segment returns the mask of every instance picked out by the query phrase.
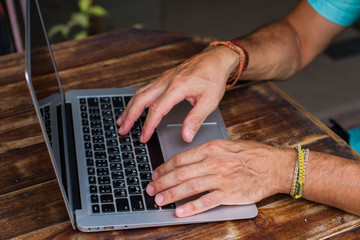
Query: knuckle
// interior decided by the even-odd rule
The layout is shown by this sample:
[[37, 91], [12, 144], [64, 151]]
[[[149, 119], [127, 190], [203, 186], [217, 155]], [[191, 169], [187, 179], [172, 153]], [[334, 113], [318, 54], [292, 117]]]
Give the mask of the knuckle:
[[186, 170], [181, 168], [182, 169], [177, 169], [175, 173], [175, 175], [176, 179], [182, 181], [186, 179], [187, 177], [187, 172]]
[[206, 151], [209, 153], [215, 153], [222, 149], [222, 144], [223, 144], [221, 140], [213, 140], [209, 142], [208, 143], [206, 147]]
[[175, 167], [179, 167], [183, 165], [183, 159], [181, 155], [182, 154], [179, 154], [175, 155], [174, 159], [174, 163]]
[[187, 186], [190, 191], [193, 192], [198, 192], [200, 188], [200, 182], [197, 180], [191, 180], [187, 182]]
[[160, 110], [159, 105], [159, 104], [155, 102], [151, 104], [149, 108], [149, 111], [153, 113], [156, 113]]
[[167, 190], [169, 191], [164, 192], [165, 196], [164, 197], [166, 200], [166, 202], [174, 202], [176, 196], [175, 192], [171, 189]]

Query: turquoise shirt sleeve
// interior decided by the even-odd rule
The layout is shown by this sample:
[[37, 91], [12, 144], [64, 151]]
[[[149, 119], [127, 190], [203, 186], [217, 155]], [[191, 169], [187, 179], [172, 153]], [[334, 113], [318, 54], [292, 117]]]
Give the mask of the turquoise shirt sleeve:
[[308, 0], [309, 4], [322, 16], [330, 21], [340, 25], [349, 26], [356, 22], [360, 17], [360, 0]]

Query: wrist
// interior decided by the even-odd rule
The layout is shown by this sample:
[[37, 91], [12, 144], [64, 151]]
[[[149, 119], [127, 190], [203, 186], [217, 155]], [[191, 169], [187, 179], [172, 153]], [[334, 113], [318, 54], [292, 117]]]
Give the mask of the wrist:
[[209, 46], [204, 50], [206, 51], [210, 51], [218, 58], [220, 58], [222, 63], [225, 68], [228, 75], [236, 71], [237, 65], [238, 67], [239, 58], [237, 53], [231, 49], [225, 46], [221, 45], [216, 45], [218, 46]]
[[277, 159], [273, 159], [275, 160], [274, 184], [276, 193], [282, 193], [289, 194], [290, 192], [293, 179], [293, 175], [297, 158], [297, 151], [293, 149], [289, 148], [281, 148], [283, 149], [279, 149], [279, 155], [278, 153]]

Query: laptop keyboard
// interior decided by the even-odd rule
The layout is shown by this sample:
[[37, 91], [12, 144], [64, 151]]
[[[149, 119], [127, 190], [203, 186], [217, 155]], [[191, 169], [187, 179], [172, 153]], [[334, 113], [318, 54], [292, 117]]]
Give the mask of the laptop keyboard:
[[171, 209], [175, 208], [175, 204], [170, 204], [166, 206], [160, 207], [156, 205], [154, 198], [148, 195], [145, 190], [147, 185], [151, 180], [151, 175], [153, 170], [149, 155], [149, 145], [140, 142], [139, 139], [141, 131], [141, 127], [146, 115], [144, 115], [136, 122], [129, 134], [119, 136], [116, 120], [120, 115], [131, 97], [102, 97], [96, 98], [92, 97], [79, 99], [80, 103], [81, 117], [84, 143], [88, 176], [89, 190], [90, 199], [92, 206], [92, 213], [96, 214], [101, 213], [106, 213], [123, 212]]

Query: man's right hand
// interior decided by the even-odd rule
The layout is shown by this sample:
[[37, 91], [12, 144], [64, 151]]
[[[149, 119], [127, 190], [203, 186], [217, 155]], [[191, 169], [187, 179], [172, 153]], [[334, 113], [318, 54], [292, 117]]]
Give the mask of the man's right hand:
[[163, 73], [159, 78], [145, 86], [137, 90], [133, 97], [129, 102], [126, 108], [117, 121], [120, 135], [127, 134], [130, 130], [135, 122], [140, 116], [145, 108], [149, 108], [146, 120], [143, 126], [142, 133], [140, 139], [141, 142], [147, 142], [150, 138], [163, 117], [178, 103], [185, 99], [191, 103], [193, 108], [184, 120], [182, 131], [182, 137], [187, 142], [191, 142], [203, 122], [211, 112], [215, 110], [224, 94], [227, 78], [238, 63], [238, 55], [232, 50], [224, 46], [217, 46], [215, 47], [209, 47], [199, 54], [189, 59], [180, 65]]

